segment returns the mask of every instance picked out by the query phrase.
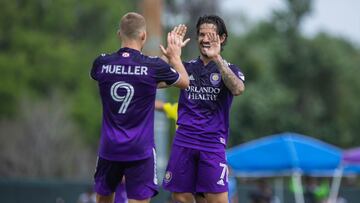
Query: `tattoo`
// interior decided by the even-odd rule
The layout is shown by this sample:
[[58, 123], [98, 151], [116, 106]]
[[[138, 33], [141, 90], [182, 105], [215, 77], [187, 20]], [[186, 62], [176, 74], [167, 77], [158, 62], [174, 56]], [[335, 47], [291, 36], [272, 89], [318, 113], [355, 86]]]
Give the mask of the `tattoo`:
[[244, 90], [244, 85], [242, 81], [234, 74], [228, 65], [228, 63], [224, 60], [221, 59], [219, 62], [217, 59], [216, 63], [220, 72], [222, 76], [223, 81], [227, 88], [231, 91], [233, 95], [240, 95]]

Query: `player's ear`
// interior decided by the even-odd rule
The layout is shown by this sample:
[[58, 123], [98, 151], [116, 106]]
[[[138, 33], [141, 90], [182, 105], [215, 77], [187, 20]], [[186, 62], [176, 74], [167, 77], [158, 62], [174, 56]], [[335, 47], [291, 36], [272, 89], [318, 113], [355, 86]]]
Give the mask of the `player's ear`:
[[225, 41], [226, 37], [227, 37], [226, 34], [224, 34], [220, 36], [220, 40], [221, 44]]
[[121, 32], [119, 28], [117, 31], [117, 35], [120, 40], [121, 38]]
[[147, 39], [147, 35], [146, 31], [142, 31], [140, 35], [140, 38], [143, 43], [145, 43], [146, 39]]

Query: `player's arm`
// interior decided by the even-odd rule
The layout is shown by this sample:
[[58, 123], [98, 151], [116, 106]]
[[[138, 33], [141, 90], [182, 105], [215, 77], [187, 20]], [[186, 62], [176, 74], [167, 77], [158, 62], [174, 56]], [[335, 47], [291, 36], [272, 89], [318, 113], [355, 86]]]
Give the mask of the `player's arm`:
[[102, 62], [102, 58], [106, 55], [104, 54], [102, 54], [94, 60], [92, 67], [89, 73], [90, 77], [91, 78], [95, 80], [98, 80], [99, 71], [99, 67], [100, 67]]
[[155, 110], [162, 111], [164, 111], [164, 105], [165, 103], [163, 101], [159, 100], [155, 100]]
[[233, 71], [231, 70], [226, 61], [222, 59], [221, 55], [218, 55], [214, 60], [215, 64], [216, 63], [219, 70], [222, 76], [222, 79], [227, 88], [231, 91], [231, 93], [235, 96], [241, 95], [245, 89], [245, 87], [243, 81], [237, 77]]
[[[181, 47], [185, 47], [186, 45], [190, 40], [190, 38], [188, 38], [185, 40], [184, 40], [186, 32], [187, 32], [187, 28], [186, 25], [182, 24], [177, 25], [179, 26], [175, 26], [171, 32], [175, 33], [180, 39], [181, 41]], [[160, 58], [164, 60], [165, 62], [169, 63], [168, 58], [163, 54]]]
[[[160, 46], [162, 52], [164, 56], [168, 59], [168, 63], [179, 73], [179, 77], [178, 81], [174, 84], [173, 85], [177, 87], [182, 89], [186, 89], [189, 85], [189, 80], [187, 72], [181, 60], [181, 46], [182, 42], [180, 38], [174, 33], [176, 32], [169, 32], [167, 38], [167, 45], [168, 45], [166, 49], [161, 45]], [[167, 86], [166, 83], [162, 82], [158, 84], [159, 89]]]
[[207, 56], [213, 60], [217, 65], [217, 67], [222, 75], [222, 79], [227, 88], [229, 89], [234, 96], [237, 96], [241, 94], [245, 89], [245, 87], [243, 81], [237, 77], [233, 71], [230, 68], [227, 62], [222, 58], [220, 54], [221, 46], [220, 39], [219, 35], [211, 33], [208, 33], [209, 40], [211, 45], [211, 47], [207, 52]]

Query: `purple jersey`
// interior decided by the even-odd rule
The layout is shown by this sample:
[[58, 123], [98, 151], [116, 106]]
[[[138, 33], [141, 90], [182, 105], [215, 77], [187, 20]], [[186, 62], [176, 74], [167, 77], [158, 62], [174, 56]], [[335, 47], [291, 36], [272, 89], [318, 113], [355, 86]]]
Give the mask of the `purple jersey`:
[[[213, 152], [224, 150], [227, 142], [229, 125], [229, 112], [233, 97], [232, 93], [223, 83], [221, 75], [214, 62], [212, 61], [205, 66], [200, 58], [184, 63], [184, 64], [189, 76], [190, 84], [188, 88], [184, 90], [181, 90], [178, 107], [178, 127], [174, 141], [175, 145]], [[244, 75], [235, 65], [229, 64], [230, 69], [234, 72], [237, 77], [244, 81]]]
[[169, 85], [174, 84], [179, 78], [179, 74], [160, 58], [156, 57], [149, 57], [142, 54], [136, 50], [128, 48], [121, 48], [118, 52], [108, 55], [103, 54], [95, 60], [91, 72], [91, 77], [98, 81], [99, 88], [103, 109], [103, 116], [99, 152], [99, 156], [107, 160], [120, 161], [130, 161], [144, 159], [152, 155], [154, 146], [154, 106], [157, 83], [161, 82], [165, 82]]

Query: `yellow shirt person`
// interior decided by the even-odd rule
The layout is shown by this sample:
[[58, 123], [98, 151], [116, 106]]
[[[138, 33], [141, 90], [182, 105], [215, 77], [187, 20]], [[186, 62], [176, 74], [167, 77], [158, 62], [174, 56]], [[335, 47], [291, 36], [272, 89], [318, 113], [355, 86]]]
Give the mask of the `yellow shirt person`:
[[155, 103], [155, 109], [164, 112], [167, 118], [174, 120], [176, 124], [176, 122], [178, 117], [177, 111], [178, 109], [178, 103], [174, 103], [172, 104], [168, 102], [164, 102], [159, 100], [156, 100]]

